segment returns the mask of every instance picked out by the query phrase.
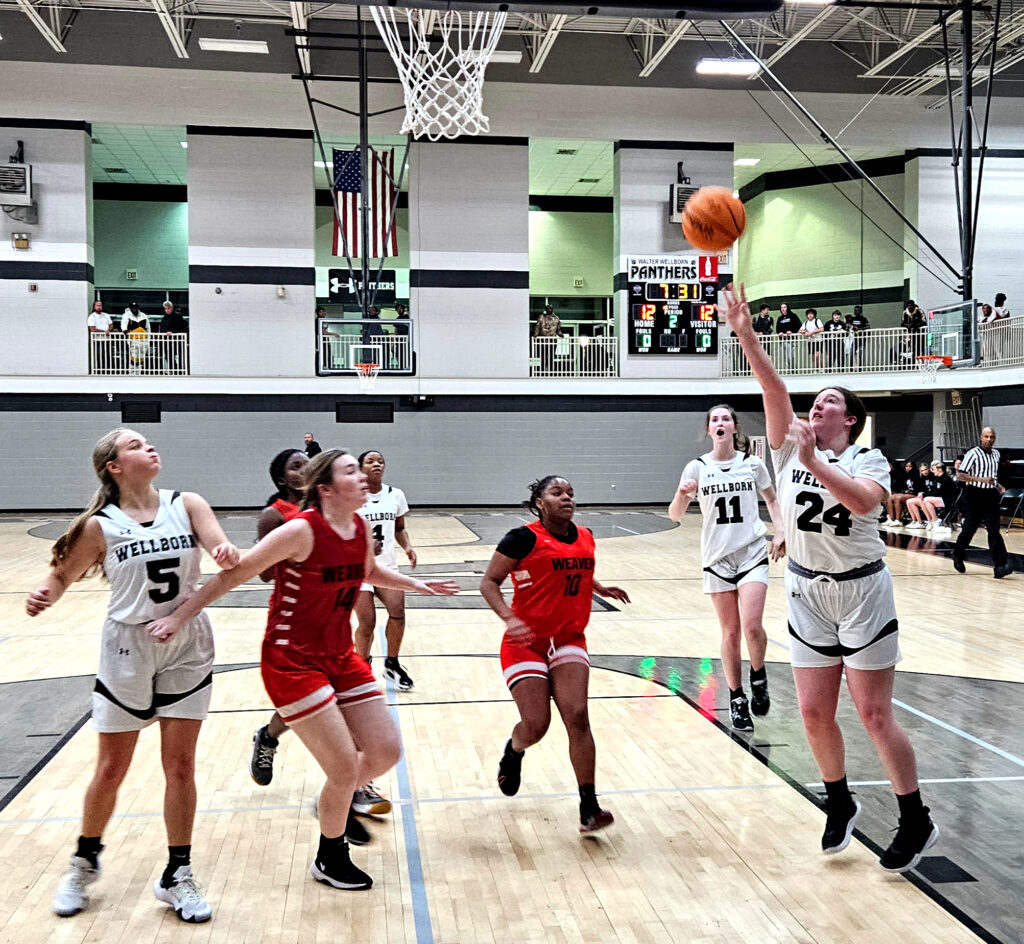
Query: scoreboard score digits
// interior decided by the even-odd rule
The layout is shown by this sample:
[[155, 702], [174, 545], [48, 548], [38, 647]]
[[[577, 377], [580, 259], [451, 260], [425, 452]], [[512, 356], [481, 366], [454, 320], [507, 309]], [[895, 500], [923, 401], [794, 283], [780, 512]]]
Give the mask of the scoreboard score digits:
[[629, 294], [629, 353], [647, 355], [718, 355], [718, 318], [714, 307], [717, 301], [717, 258], [712, 256], [670, 256], [666, 257], [632, 257], [627, 260], [627, 286]]

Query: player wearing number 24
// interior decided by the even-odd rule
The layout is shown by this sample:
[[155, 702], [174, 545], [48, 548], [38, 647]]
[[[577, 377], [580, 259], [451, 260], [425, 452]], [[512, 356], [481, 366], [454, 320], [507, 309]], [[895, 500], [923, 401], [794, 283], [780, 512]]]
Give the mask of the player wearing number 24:
[[889, 465], [879, 451], [855, 444], [866, 422], [865, 406], [855, 394], [842, 387], [826, 387], [815, 396], [807, 422], [795, 417], [788, 390], [754, 333], [743, 289], [728, 286], [718, 305], [749, 361], [752, 372], [762, 389], [768, 442], [771, 449], [789, 556], [786, 580], [791, 657], [797, 694], [806, 734], [825, 785], [827, 816], [821, 851], [830, 854], [842, 851], [849, 843], [861, 805], [854, 801], [847, 785], [843, 738], [836, 720], [837, 701], [844, 672], [852, 700], [892, 783], [899, 807], [899, 830], [879, 860], [885, 870], [899, 873], [914, 868], [939, 835], [919, 792], [915, 754], [907, 735], [893, 714], [894, 665], [901, 659], [891, 574], [884, 562], [885, 548], [876, 526], [878, 508], [889, 492]]
[[196, 742], [210, 702], [214, 646], [209, 620], [203, 612], [190, 621], [169, 645], [152, 638], [144, 624], [167, 615], [197, 591], [202, 549], [206, 549], [223, 570], [236, 566], [240, 552], [228, 540], [207, 502], [196, 494], [158, 490], [152, 485], [162, 464], [155, 448], [138, 432], [121, 428], [104, 435], [93, 450], [93, 466], [101, 484], [89, 505], [54, 545], [51, 569], [25, 605], [29, 616], [37, 616], [57, 602], [74, 581], [101, 571], [110, 582], [109, 612], [102, 633], [100, 664], [92, 700], [92, 719], [99, 736], [97, 765], [85, 797], [82, 832], [68, 869], [51, 904], [56, 915], [70, 916], [88, 907], [87, 887], [98, 878], [102, 834], [112, 814], [117, 791], [128, 770], [140, 730], [155, 720], [160, 724], [163, 767], [167, 784], [164, 815], [169, 851], [169, 863], [153, 888], [157, 898], [171, 905], [182, 920], [195, 923], [210, 919], [212, 911], [192, 877], [190, 858], [192, 825], [197, 804], [194, 771]]

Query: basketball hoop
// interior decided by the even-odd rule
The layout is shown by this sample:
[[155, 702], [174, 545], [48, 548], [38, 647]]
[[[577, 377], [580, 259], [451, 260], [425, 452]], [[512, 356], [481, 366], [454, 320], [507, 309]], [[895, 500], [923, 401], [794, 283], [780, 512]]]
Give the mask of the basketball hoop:
[[[408, 26], [408, 43], [403, 42], [396, 10], [391, 7], [370, 6], [370, 12], [397, 68], [404, 92], [406, 115], [400, 132], [435, 140], [489, 132], [489, 119], [482, 112], [482, 93], [485, 69], [496, 47], [507, 18], [507, 13], [438, 11], [411, 9], [401, 9]], [[438, 48], [431, 50], [431, 36], [436, 29], [440, 35]]]
[[917, 365], [923, 376], [924, 383], [935, 383], [937, 379], [937, 373], [940, 367], [950, 368], [952, 364], [952, 357], [947, 355], [922, 355], [916, 357]]
[[379, 364], [371, 363], [356, 363], [353, 367], [360, 385], [360, 389], [364, 391], [371, 391], [375, 389], [375, 382], [381, 368]]

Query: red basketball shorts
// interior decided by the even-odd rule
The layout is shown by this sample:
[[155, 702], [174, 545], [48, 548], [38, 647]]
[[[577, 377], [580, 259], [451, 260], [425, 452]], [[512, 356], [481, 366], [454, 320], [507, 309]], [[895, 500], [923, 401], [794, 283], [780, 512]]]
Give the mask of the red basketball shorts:
[[589, 666], [590, 662], [584, 633], [553, 637], [537, 636], [523, 640], [510, 641], [507, 635], [503, 638], [500, 653], [501, 665], [506, 683], [510, 689], [518, 682], [529, 677], [547, 678], [551, 667], [570, 662], [576, 662]]
[[383, 697], [382, 691], [368, 664], [352, 648], [336, 656], [310, 656], [295, 652], [287, 647], [264, 643], [261, 664], [261, 672], [266, 691], [285, 724], [303, 720], [335, 706], [347, 707]]

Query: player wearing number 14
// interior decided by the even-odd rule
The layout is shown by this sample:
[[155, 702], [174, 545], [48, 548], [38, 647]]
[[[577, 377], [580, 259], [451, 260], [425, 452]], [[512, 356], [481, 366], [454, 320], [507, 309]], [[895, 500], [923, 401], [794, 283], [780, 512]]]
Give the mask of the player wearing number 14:
[[154, 886], [155, 897], [171, 906], [182, 920], [195, 923], [210, 919], [212, 911], [193, 879], [190, 860], [192, 827], [196, 804], [194, 765], [196, 742], [210, 702], [214, 646], [209, 619], [200, 611], [171, 642], [160, 642], [146, 631], [146, 622], [166, 616], [195, 593], [199, 583], [201, 550], [206, 548], [220, 568], [231, 569], [239, 560], [238, 550], [228, 541], [208, 504], [197, 494], [156, 490], [152, 483], [160, 469], [160, 456], [141, 434], [129, 429], [115, 429], [96, 443], [92, 462], [101, 484], [92, 501], [55, 544], [49, 574], [27, 600], [27, 612], [34, 617], [54, 604], [73, 582], [99, 570], [108, 578], [111, 590], [107, 620], [103, 628], [99, 669], [92, 698], [92, 720], [100, 736], [96, 771], [86, 793], [81, 837], [51, 904], [55, 914], [68, 917], [88, 907], [88, 888], [100, 875], [101, 836], [113, 812], [116, 793], [129, 767], [140, 730], [156, 720], [160, 726], [167, 799], [164, 814], [169, 850], [168, 865]]

